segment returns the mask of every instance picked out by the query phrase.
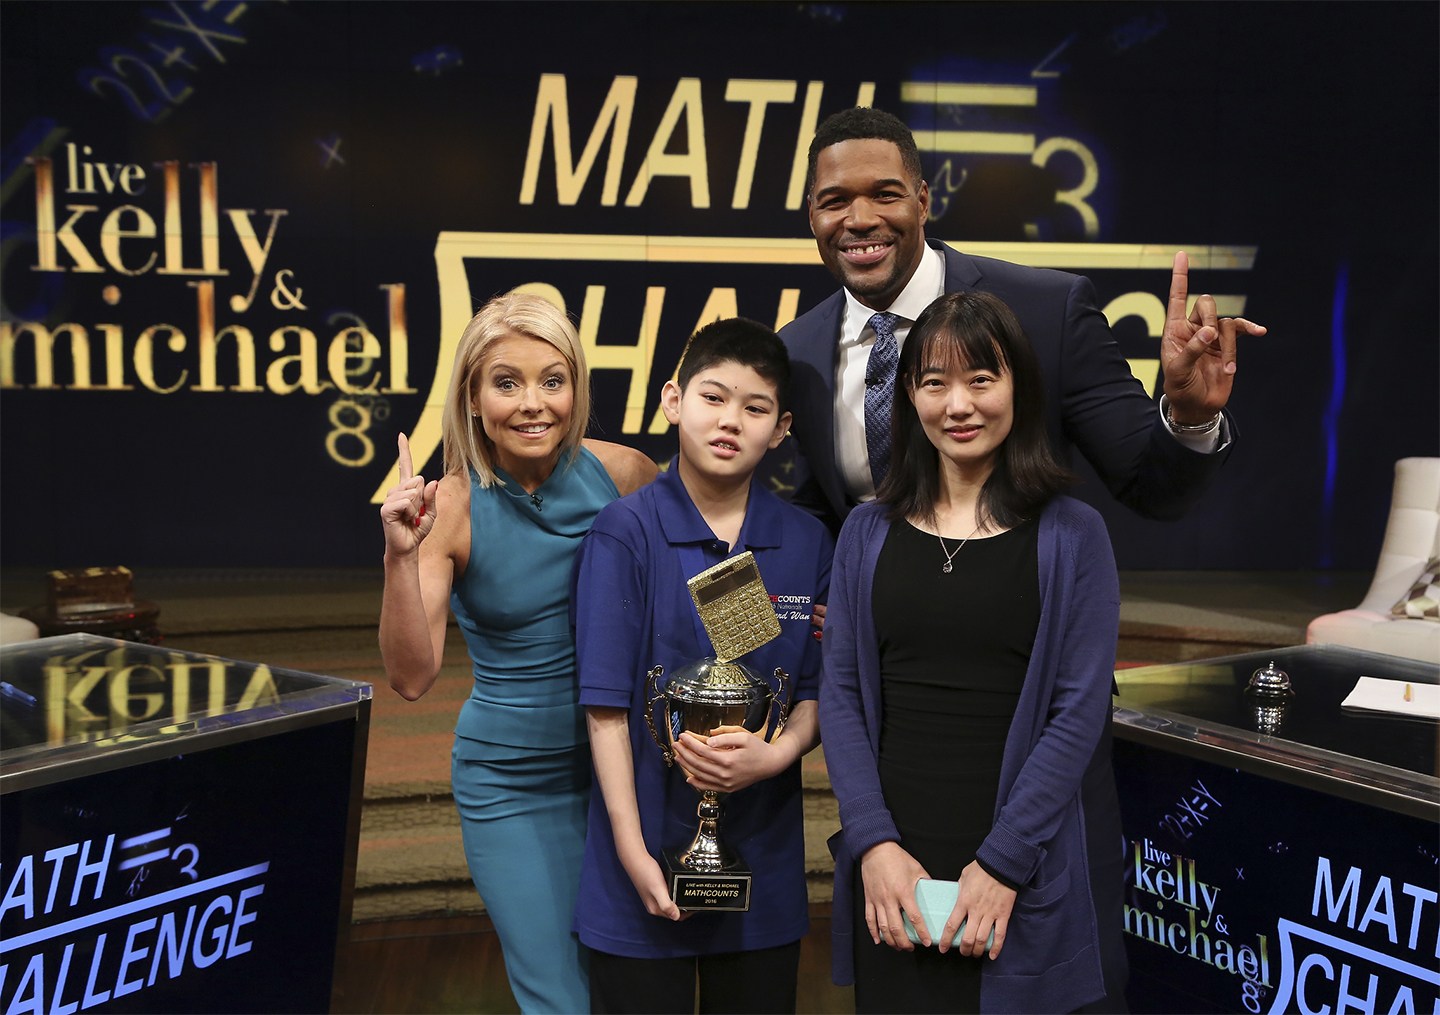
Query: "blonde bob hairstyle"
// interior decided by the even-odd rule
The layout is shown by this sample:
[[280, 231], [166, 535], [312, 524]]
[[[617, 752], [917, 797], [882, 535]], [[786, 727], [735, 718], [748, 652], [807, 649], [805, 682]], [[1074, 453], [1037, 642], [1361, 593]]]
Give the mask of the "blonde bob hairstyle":
[[504, 483], [497, 476], [494, 445], [484, 432], [483, 423], [472, 415], [472, 405], [478, 393], [486, 349], [497, 340], [516, 334], [545, 341], [561, 352], [569, 369], [574, 392], [571, 417], [559, 449], [572, 460], [578, 454], [590, 417], [590, 384], [584, 354], [575, 327], [564, 313], [543, 297], [516, 291], [491, 298], [469, 322], [459, 342], [447, 391], [442, 427], [444, 471], [463, 475], [468, 467], [476, 473], [482, 488]]

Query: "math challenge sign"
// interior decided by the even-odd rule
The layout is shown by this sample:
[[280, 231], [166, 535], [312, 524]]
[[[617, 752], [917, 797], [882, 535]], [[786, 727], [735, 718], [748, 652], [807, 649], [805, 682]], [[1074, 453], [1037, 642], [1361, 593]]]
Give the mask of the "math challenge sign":
[[[779, 328], [833, 292], [804, 217], [807, 146], [821, 118], [858, 103], [892, 110], [915, 130], [933, 203], [927, 234], [970, 252], [1091, 275], [1134, 375], [1154, 392], [1172, 252], [1190, 251], [1195, 289], [1272, 330], [1244, 347], [1232, 406], [1244, 437], [1203, 508], [1218, 545], [1132, 518], [1091, 485], [1081, 491], [1105, 510], [1123, 567], [1370, 567], [1395, 457], [1437, 453], [1432, 391], [1440, 360], [1429, 324], [1436, 295], [1435, 6], [1322, 4], [1306, 8], [1300, 40], [1291, 8], [1248, 5], [318, 3], [221, 0], [59, 5], [12, 0], [0, 10], [0, 467], [0, 564], [8, 566], [374, 566], [383, 548], [375, 507], [396, 479], [395, 436], [406, 432], [428, 477], [440, 473], [440, 414], [454, 349], [467, 319], [489, 297], [521, 285], [558, 303], [576, 320], [593, 372], [595, 436], [631, 444], [664, 461], [676, 447], [658, 399], [695, 327], [737, 313]], [[799, 473], [787, 465], [767, 480], [784, 494]], [[1256, 511], [1284, 496], [1285, 512]]]
[[[349, 760], [354, 728], [333, 722], [8, 794], [0, 802], [5, 826], [0, 833], [0, 1009], [8, 1013], [325, 1011], [330, 1001], [350, 786]], [[262, 773], [292, 773], [277, 779]]]
[[1367, 806], [1327, 794], [1117, 741], [1116, 765], [1127, 851], [1124, 927], [1131, 968], [1130, 1000], [1134, 1010], [1328, 1015], [1344, 1012], [1396, 1015], [1440, 1012], [1440, 849], [1433, 821]]

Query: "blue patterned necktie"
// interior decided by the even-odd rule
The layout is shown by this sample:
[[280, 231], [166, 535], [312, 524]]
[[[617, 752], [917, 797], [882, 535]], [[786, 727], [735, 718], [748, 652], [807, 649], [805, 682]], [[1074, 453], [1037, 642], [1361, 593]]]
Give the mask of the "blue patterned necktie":
[[867, 359], [865, 382], [865, 407], [864, 418], [867, 450], [872, 479], [877, 489], [888, 471], [891, 445], [891, 416], [898, 359], [898, 346], [894, 331], [898, 316], [887, 312], [875, 313], [867, 323], [877, 336]]

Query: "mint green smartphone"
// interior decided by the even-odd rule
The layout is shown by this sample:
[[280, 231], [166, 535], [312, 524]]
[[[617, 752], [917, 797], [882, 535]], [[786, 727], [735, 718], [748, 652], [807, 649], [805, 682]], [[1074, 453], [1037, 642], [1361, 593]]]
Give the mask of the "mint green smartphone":
[[[915, 893], [922, 917], [933, 939], [943, 927], [958, 900], [959, 881], [944, 881], [921, 879], [916, 886]], [[914, 943], [920, 944], [919, 934], [907, 915], [901, 912], [906, 936]], [[951, 942], [952, 946], [958, 945], [967, 924], [963, 920]], [[995, 942], [993, 926], [984, 948], [987, 954]]]

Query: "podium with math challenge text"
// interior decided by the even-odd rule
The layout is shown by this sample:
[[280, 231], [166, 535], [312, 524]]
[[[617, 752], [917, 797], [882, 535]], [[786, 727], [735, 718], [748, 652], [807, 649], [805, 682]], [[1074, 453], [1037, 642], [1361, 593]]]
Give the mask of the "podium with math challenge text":
[[371, 694], [368, 684], [88, 635], [65, 635], [0, 648], [0, 1002], [0, 1011], [225, 1012], [323, 1012], [329, 1010], [338, 946], [350, 918]]
[[1115, 767], [1125, 835], [1125, 932], [1131, 967], [1129, 1001], [1134, 1012], [1429, 1012], [1440, 1010], [1440, 775], [1437, 765], [1437, 722], [1429, 713], [1437, 699], [1440, 666], [1336, 646], [1310, 645], [1201, 661], [1121, 670], [1113, 722]]

